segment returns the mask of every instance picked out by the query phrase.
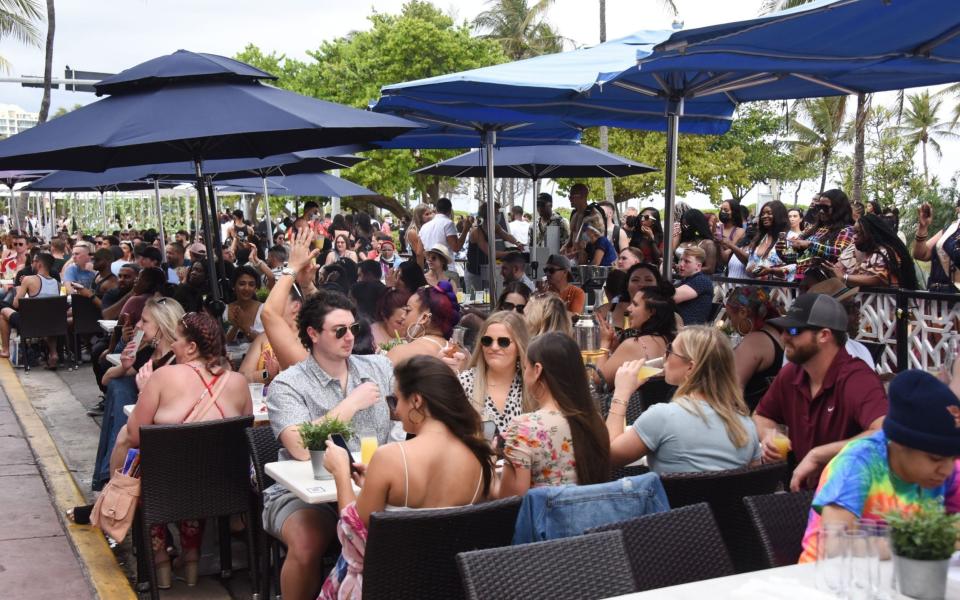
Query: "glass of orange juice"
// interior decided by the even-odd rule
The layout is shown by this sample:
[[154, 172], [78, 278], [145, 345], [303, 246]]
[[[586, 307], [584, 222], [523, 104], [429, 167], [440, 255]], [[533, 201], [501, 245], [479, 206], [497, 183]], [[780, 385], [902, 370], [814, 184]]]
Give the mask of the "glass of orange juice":
[[360, 438], [361, 462], [365, 465], [369, 465], [371, 459], [378, 446], [378, 438], [376, 432], [372, 430], [360, 432], [359, 436]]
[[785, 425], [777, 424], [774, 429], [771, 441], [774, 446], [783, 459], [787, 459], [787, 455], [791, 448], [791, 444], [789, 436], [789, 428]]

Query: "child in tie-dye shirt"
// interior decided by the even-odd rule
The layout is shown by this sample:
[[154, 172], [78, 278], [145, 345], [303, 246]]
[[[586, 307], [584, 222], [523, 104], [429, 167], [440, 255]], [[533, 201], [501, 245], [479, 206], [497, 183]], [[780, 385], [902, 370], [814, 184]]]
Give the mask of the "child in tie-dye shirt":
[[850, 442], [827, 466], [821, 476], [804, 535], [800, 563], [815, 561], [817, 556], [817, 532], [823, 521], [851, 525], [857, 518], [884, 521], [889, 513], [916, 510], [921, 500], [940, 499], [949, 513], [960, 512], [960, 478], [957, 459], [960, 455], [960, 402], [948, 387], [923, 371], [907, 371], [897, 376], [891, 384], [889, 394], [889, 410], [881, 431]]

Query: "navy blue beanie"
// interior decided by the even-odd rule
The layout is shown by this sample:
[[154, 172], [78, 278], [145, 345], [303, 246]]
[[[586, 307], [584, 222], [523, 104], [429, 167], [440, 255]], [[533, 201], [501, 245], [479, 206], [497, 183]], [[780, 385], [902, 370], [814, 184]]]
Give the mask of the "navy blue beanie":
[[883, 430], [887, 438], [907, 447], [943, 457], [960, 456], [960, 401], [946, 385], [930, 374], [919, 370], [909, 370], [901, 373], [894, 378], [889, 387], [889, 409], [883, 424]]

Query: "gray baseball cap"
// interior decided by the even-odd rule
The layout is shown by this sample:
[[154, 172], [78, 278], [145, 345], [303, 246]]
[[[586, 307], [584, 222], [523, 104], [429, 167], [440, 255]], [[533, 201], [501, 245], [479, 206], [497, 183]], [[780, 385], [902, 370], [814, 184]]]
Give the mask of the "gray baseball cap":
[[845, 309], [837, 300], [827, 294], [808, 293], [798, 296], [784, 316], [772, 319], [768, 322], [781, 330], [793, 327], [808, 328], [824, 328], [842, 332], [847, 329], [848, 317]]

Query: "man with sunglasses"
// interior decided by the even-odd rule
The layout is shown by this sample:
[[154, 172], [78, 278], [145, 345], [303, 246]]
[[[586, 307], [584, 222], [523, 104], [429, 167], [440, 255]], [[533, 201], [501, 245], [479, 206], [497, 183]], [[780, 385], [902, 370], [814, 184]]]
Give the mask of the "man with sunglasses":
[[535, 289], [535, 285], [526, 274], [525, 270], [526, 266], [526, 261], [520, 252], [510, 252], [501, 259], [501, 272], [504, 286], [515, 282], [524, 284], [532, 293]]
[[825, 294], [806, 293], [796, 299], [785, 316], [767, 321], [780, 329], [785, 354], [790, 363], [783, 367], [758, 405], [753, 418], [762, 441], [763, 461], [768, 462], [784, 460], [773, 442], [776, 425], [786, 425], [792, 453], [798, 462], [791, 479], [791, 490], [815, 488], [822, 469], [851, 439], [868, 435], [880, 429], [887, 409], [887, 398], [881, 380], [863, 361], [849, 355], [844, 348], [847, 337], [848, 315], [837, 299]]
[[[299, 337], [310, 353], [306, 359], [281, 372], [271, 383], [266, 401], [271, 425], [287, 454], [295, 460], [307, 460], [311, 457], [301, 444], [298, 428], [305, 421], [317, 422], [333, 417], [350, 423], [355, 431], [366, 430], [376, 431], [379, 444], [388, 442], [391, 426], [389, 411], [384, 398], [393, 390], [393, 367], [384, 355], [352, 355], [355, 338], [360, 330], [355, 306], [346, 296], [335, 292], [319, 292], [306, 298], [300, 310], [298, 319]], [[293, 598], [316, 597], [322, 582], [322, 557], [329, 544], [336, 539], [335, 527], [338, 519], [336, 504], [308, 505], [280, 485], [275, 485], [264, 492], [263, 526], [268, 532], [284, 542], [289, 550], [281, 577], [282, 595]], [[349, 440], [354, 450], [360, 449], [355, 440]], [[284, 277], [294, 276], [285, 272]]]

